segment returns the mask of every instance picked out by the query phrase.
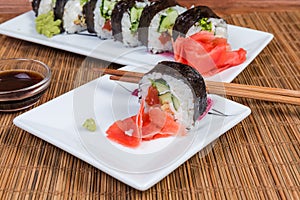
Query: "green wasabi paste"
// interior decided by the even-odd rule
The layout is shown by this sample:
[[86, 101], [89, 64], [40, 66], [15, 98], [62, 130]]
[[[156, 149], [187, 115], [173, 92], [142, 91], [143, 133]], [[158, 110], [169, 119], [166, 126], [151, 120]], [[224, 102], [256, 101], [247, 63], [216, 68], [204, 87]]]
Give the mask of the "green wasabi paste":
[[35, 20], [36, 25], [36, 29], [39, 34], [42, 34], [49, 38], [54, 36], [55, 35], [61, 33], [60, 26], [62, 22], [60, 19], [54, 20], [54, 12], [52, 11], [49, 12], [44, 14], [39, 15]]
[[96, 131], [96, 124], [94, 119], [90, 118], [88, 119], [86, 119], [82, 126], [88, 130], [92, 132]]

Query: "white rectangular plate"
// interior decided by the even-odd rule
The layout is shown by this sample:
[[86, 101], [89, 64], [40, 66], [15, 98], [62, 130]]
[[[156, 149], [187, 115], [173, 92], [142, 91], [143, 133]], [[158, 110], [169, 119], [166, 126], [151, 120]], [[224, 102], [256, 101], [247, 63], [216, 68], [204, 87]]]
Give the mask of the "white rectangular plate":
[[[0, 33], [9, 36], [28, 41], [68, 51], [87, 56], [121, 64], [126, 65], [138, 66], [143, 65], [143, 66], [148, 65], [149, 69], [160, 61], [165, 60], [174, 60], [172, 56], [167, 54], [155, 55], [148, 52], [145, 47], [129, 48], [124, 47], [121, 43], [110, 40], [102, 40], [96, 37], [90, 36], [86, 36], [75, 34], [62, 34], [49, 38], [46, 37], [37, 33], [35, 29], [34, 19], [35, 19], [33, 11], [29, 11], [0, 25]], [[243, 48], [247, 51], [247, 58], [245, 62], [237, 66], [233, 67], [221, 72], [217, 75], [207, 78], [210, 80], [226, 82], [230, 82], [249, 65], [252, 61], [265, 47], [273, 38], [272, 34], [264, 32], [232, 25], [228, 25], [228, 34], [229, 36], [228, 41], [233, 50]]]
[[[249, 115], [252, 111], [247, 107], [216, 95], [209, 95], [213, 102], [213, 108], [229, 115], [229, 116], [220, 116], [208, 114], [200, 121], [197, 129], [183, 137], [173, 137], [157, 139], [149, 142], [144, 142], [136, 149], [130, 149], [114, 143], [108, 140], [105, 136], [105, 132], [110, 125], [115, 121], [136, 114], [139, 106], [137, 97], [132, 95], [130, 91], [134, 90], [137, 86], [136, 84], [126, 83], [122, 84], [109, 80], [109, 76], [103, 76], [56, 98], [44, 104], [22, 114], [14, 119], [14, 124], [32, 134], [60, 148], [138, 190], [146, 190], [158, 182], [191, 157], [216, 140], [223, 134]], [[82, 127], [82, 123], [87, 119], [92, 117], [96, 120], [97, 128], [96, 132], [89, 132]]]

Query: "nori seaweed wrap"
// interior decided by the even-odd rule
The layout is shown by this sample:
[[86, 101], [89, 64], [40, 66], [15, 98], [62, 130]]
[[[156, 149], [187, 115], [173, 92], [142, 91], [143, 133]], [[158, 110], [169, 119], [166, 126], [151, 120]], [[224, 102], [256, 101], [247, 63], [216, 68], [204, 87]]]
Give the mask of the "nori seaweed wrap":
[[62, 20], [63, 19], [64, 9], [65, 6], [68, 0], [57, 0], [55, 5], [54, 12], [55, 20], [58, 19]]
[[95, 33], [94, 22], [94, 11], [96, 7], [97, 0], [89, 0], [83, 7], [83, 15], [85, 16], [86, 26], [87, 24], [87, 29], [89, 33]]
[[33, 11], [35, 12], [35, 16], [38, 16], [38, 11], [41, 0], [33, 0], [31, 3]]

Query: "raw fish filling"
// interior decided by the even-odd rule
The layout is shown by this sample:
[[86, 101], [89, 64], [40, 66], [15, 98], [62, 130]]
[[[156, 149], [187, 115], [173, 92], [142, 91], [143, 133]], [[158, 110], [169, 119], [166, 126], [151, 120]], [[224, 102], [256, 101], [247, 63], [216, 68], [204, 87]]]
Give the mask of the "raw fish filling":
[[138, 147], [143, 140], [145, 141], [159, 138], [186, 134], [185, 128], [175, 121], [172, 116], [166, 112], [162, 111], [159, 107], [151, 107], [148, 112], [144, 112], [144, 103], [142, 103], [140, 110], [138, 114], [130, 117], [123, 120], [119, 120], [114, 123], [110, 126], [106, 132], [109, 139], [125, 146], [133, 148]]

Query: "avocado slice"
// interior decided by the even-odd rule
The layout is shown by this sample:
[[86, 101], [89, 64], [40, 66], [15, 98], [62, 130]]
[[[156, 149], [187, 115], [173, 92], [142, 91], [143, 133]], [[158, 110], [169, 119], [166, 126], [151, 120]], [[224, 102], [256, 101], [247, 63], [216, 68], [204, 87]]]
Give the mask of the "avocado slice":
[[175, 110], [178, 111], [178, 110], [180, 106], [180, 102], [176, 96], [174, 96], [171, 92], [167, 92], [159, 96], [159, 99], [162, 105], [167, 104], [168, 104], [172, 103]]
[[162, 105], [165, 104], [171, 103], [172, 101], [172, 94], [170, 92], [166, 92], [168, 93], [165, 93], [159, 96], [160, 101]]

